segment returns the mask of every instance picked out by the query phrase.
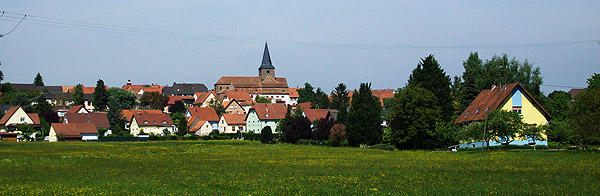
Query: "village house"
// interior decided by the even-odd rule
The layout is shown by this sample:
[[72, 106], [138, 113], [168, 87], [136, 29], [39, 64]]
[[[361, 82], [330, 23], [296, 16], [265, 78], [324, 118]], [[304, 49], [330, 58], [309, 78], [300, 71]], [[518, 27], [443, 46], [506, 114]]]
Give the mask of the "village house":
[[[541, 106], [521, 84], [516, 83], [506, 85], [494, 86], [488, 90], [483, 90], [462, 113], [455, 122], [458, 123], [467, 123], [477, 121], [484, 121], [488, 113], [494, 110], [499, 109], [516, 112], [521, 116], [524, 123], [537, 126], [546, 125], [551, 118], [550, 114]], [[525, 145], [534, 141], [529, 141], [525, 138], [515, 138], [515, 141], [511, 142], [512, 145]], [[481, 147], [483, 142], [477, 142], [475, 143], [466, 143], [460, 144], [460, 147], [466, 147], [470, 145], [469, 147]], [[536, 145], [547, 145], [547, 141], [536, 141], [535, 140]], [[501, 143], [491, 142], [489, 146], [497, 146]], [[545, 134], [541, 134], [545, 138]]]
[[192, 106], [194, 102], [195, 101], [193, 96], [174, 96], [168, 95], [169, 99], [168, 103], [167, 101], [167, 106], [165, 106], [164, 111], [166, 113], [168, 113], [168, 109], [174, 105], [176, 101], [182, 101], [185, 106], [188, 107], [192, 107]]
[[163, 92], [163, 88], [165, 88], [165, 86], [155, 85], [156, 84], [146, 85], [133, 85], [130, 79], [126, 84], [122, 86], [122, 89], [133, 93], [135, 96], [136, 94], [137, 101], [139, 102], [142, 95], [147, 92], [156, 92], [160, 94], [164, 93]]
[[36, 128], [40, 128], [40, 122], [39, 117], [37, 113], [26, 113], [24, 109], [20, 106], [12, 106], [0, 120], [0, 132], [9, 132], [15, 131], [18, 126], [22, 124], [26, 124]]
[[258, 69], [260, 76], [222, 76], [214, 85], [214, 89], [219, 96], [223, 91], [234, 90], [243, 90], [250, 94], [251, 98], [254, 99], [258, 96], [269, 98], [274, 102], [289, 104], [290, 100], [288, 91], [288, 87], [286, 78], [276, 77], [275, 74], [275, 68], [272, 64], [267, 44], [266, 42], [261, 65]]
[[199, 123], [204, 124], [206, 120], [208, 124], [210, 124], [211, 131], [214, 130], [218, 130], [218, 126], [219, 118], [214, 108], [210, 107], [191, 107], [189, 108], [188, 108], [185, 114], [188, 123], [188, 127], [192, 128], [191, 132], [195, 132], [198, 131], [194, 128], [200, 128], [202, 127], [197, 124]]
[[290, 101], [289, 105], [296, 105], [298, 104], [299, 94], [297, 90], [300, 89], [304, 89], [302, 88], [289, 88], [289, 93]]
[[211, 101], [215, 99], [216, 99], [216, 94], [213, 92], [215, 91], [211, 91], [207, 92], [195, 93], [193, 97], [194, 97], [194, 101], [192, 105], [196, 107], [209, 107]]
[[91, 141], [98, 140], [98, 133], [96, 128], [93, 123], [71, 123], [67, 124], [59, 123], [52, 123], [49, 132], [49, 142], [56, 142], [62, 139], [72, 141]]
[[143, 109], [125, 109], [120, 111], [123, 117], [126, 121], [125, 126], [125, 130], [129, 130], [130, 128], [131, 123], [135, 114], [162, 114], [163, 112], [159, 110]]
[[210, 134], [213, 130], [212, 126], [209, 121], [205, 120], [200, 120], [200, 118], [196, 116], [192, 118], [189, 119], [192, 119], [189, 124], [190, 124], [194, 125], [190, 127], [189, 132], [195, 135], [201, 136], [205, 136]]
[[208, 91], [207, 87], [203, 84], [193, 83], [175, 83], [174, 81], [173, 86], [169, 87], [168, 86], [163, 88], [163, 94], [171, 96], [193, 96], [195, 93], [208, 92]]
[[225, 101], [222, 103], [225, 108], [225, 112], [228, 114], [246, 114], [246, 112], [244, 108], [237, 100], [233, 99], [229, 101]]
[[275, 103], [257, 103], [251, 107], [245, 119], [247, 132], [252, 133], [260, 133], [263, 128], [269, 125], [274, 134], [276, 130], [277, 123], [280, 119], [284, 118], [287, 111], [287, 107], [285, 104]]
[[63, 119], [63, 123], [67, 124], [70, 123], [92, 123], [98, 129], [109, 129], [110, 127], [109, 122], [107, 117], [107, 113], [103, 112], [96, 112], [92, 113], [66, 113]]
[[219, 133], [245, 133], [246, 128], [245, 130], [246, 123], [245, 119], [246, 115], [244, 114], [223, 114], [219, 122]]
[[317, 125], [314, 123], [318, 120], [327, 118], [330, 111], [336, 111], [332, 109], [304, 109], [306, 110], [302, 110], [302, 115], [310, 120], [311, 124], [311, 128], [312, 128]]
[[136, 137], [141, 133], [157, 135], [165, 135], [165, 132], [169, 134], [175, 134], [175, 126], [172, 121], [169, 115], [164, 113], [156, 114], [151, 114], [145, 113], [139, 114], [134, 114], [131, 122], [130, 129], [130, 134]]

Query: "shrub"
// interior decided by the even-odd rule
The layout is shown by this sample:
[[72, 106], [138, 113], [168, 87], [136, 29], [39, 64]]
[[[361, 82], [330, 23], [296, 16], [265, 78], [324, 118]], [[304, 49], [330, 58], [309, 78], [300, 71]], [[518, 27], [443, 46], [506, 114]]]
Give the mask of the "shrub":
[[[334, 143], [337, 141], [333, 140], [329, 139], [331, 140], [327, 140], [323, 141], [323, 145], [326, 146], [334, 146]], [[339, 144], [338, 145], [339, 147]]]
[[267, 144], [272, 143], [273, 139], [273, 136], [272, 131], [270, 126], [266, 126], [261, 130], [261, 134], [260, 139], [261, 143], [263, 143]]
[[330, 133], [330, 129], [333, 127], [334, 123], [333, 119], [329, 118], [329, 119], [322, 118], [318, 120], [317, 127], [313, 134], [315, 140], [319, 140], [321, 141], [329, 139]]
[[301, 139], [297, 141], [297, 144], [302, 145], [315, 145], [316, 143], [316, 141], [311, 139]]
[[388, 144], [385, 144], [381, 143], [383, 144], [378, 144], [371, 146], [367, 147], [370, 149], [377, 149], [391, 151], [395, 150], [397, 149], [393, 146]]
[[293, 118], [289, 125], [285, 130], [286, 142], [291, 143], [296, 143], [298, 140], [303, 139], [311, 139], [312, 137], [311, 127], [311, 123], [309, 119], [305, 117], [301, 116], [296, 116], [298, 117]]
[[345, 134], [346, 136], [345, 126], [342, 124], [337, 124], [333, 126], [330, 131], [330, 136], [328, 137], [332, 140], [334, 140], [333, 145], [334, 146], [340, 146], [345, 139], [346, 139]]
[[163, 129], [162, 131], [164, 135], [165, 136], [166, 136], [170, 135], [170, 131], [169, 133], [168, 129], [164, 128], [166, 129]]

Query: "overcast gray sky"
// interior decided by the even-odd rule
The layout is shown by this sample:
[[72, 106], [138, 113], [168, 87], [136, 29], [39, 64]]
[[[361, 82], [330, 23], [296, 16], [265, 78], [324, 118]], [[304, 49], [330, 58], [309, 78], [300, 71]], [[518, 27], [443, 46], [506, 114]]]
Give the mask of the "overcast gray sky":
[[[361, 82], [371, 82], [373, 88], [398, 88], [404, 86], [411, 72], [422, 57], [432, 54], [451, 77], [463, 73], [462, 63], [472, 51], [477, 51], [482, 59], [488, 59], [495, 54], [505, 53], [522, 61], [526, 59], [541, 69], [545, 85], [585, 87], [587, 78], [600, 70], [600, 44], [596, 40], [600, 40], [600, 1], [342, 1], [141, 1], [44, 1], [0, 0], [0, 11], [8, 12], [0, 19], [0, 33], [5, 34], [13, 28], [24, 14], [30, 15], [12, 33], [0, 38], [0, 59], [5, 77], [4, 82], [31, 83], [37, 72], [41, 73], [46, 85], [74, 85], [79, 83], [93, 87], [98, 79], [103, 79], [107, 85], [121, 87], [129, 78], [135, 84], [152, 84], [170, 85], [174, 82], [205, 83], [210, 89], [220, 76], [253, 76], [258, 74], [265, 39], [269, 40], [271, 56], [278, 77], [286, 77], [291, 88], [308, 82], [329, 92], [341, 81], [352, 89], [357, 88]], [[543, 85], [542, 90], [547, 94], [555, 90], [570, 89]]]

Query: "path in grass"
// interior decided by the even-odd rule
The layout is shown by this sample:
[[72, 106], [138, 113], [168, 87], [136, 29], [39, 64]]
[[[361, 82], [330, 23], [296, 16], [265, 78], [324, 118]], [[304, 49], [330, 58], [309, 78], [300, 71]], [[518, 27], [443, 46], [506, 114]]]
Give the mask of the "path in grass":
[[484, 154], [467, 152], [385, 151], [370, 149], [322, 147], [283, 144], [265, 145], [257, 142], [237, 141], [162, 141], [158, 142], [101, 143], [95, 142], [39, 143], [18, 143], [0, 142], [0, 195], [63, 194], [149, 194], [164, 195], [201, 194], [290, 195], [294, 194], [309, 195], [477, 195], [485, 194], [512, 195], [592, 195], [600, 193], [600, 154], [596, 152], [511, 152], [497, 151]]

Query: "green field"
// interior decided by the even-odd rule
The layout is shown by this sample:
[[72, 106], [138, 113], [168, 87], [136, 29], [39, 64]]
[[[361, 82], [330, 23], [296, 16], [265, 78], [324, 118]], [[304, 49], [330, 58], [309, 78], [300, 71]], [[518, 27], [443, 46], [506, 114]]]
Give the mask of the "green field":
[[103, 142], [22, 143], [0, 142], [0, 195], [23, 195], [40, 194], [49, 195], [80, 194], [95, 195], [101, 194], [116, 195], [146, 194], [153, 195], [182, 195], [186, 194], [219, 195], [489, 195], [596, 195], [600, 193], [600, 156], [599, 152], [493, 151], [483, 155], [479, 152], [386, 151], [371, 149], [326, 147], [283, 144], [266, 145], [255, 142], [229, 140], [225, 141], [171, 141], [149, 142]]

